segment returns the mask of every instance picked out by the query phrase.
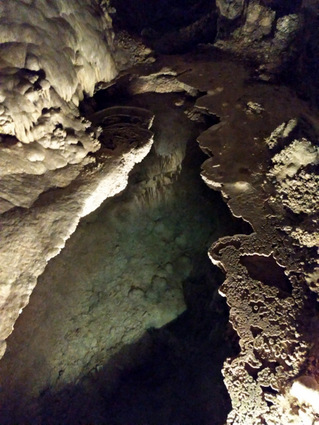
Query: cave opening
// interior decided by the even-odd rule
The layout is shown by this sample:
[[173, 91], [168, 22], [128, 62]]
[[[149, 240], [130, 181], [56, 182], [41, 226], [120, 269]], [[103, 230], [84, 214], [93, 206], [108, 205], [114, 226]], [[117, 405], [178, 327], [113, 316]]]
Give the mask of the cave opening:
[[[98, 210], [84, 218], [60, 255], [50, 262], [16, 324], [14, 333], [10, 336], [0, 375], [5, 391], [1, 395], [1, 424], [49, 424], [174, 425], [223, 424], [231, 408], [230, 400], [222, 378], [221, 369], [226, 358], [235, 356], [239, 350], [237, 337], [228, 321], [228, 306], [217, 290], [224, 276], [209, 260], [207, 251], [213, 241], [226, 234], [249, 233], [248, 225], [232, 216], [219, 194], [209, 189], [200, 178], [200, 166], [207, 157], [199, 150], [195, 137], [209, 125], [206, 117], [192, 121], [189, 117], [187, 100], [181, 108], [181, 94], [144, 93], [125, 100], [125, 104], [147, 108], [154, 113], [154, 144], [150, 153], [131, 173], [127, 188], [120, 194], [107, 200]], [[100, 108], [108, 104], [104, 104], [96, 101]]]
[[198, 43], [212, 43], [216, 37], [218, 30], [218, 25], [217, 21], [218, 17], [215, 1], [205, 0], [196, 1], [192, 0], [183, 1], [177, 0], [172, 1], [162, 0], [161, 2], [152, 0], [143, 0], [129, 4], [122, 0], [110, 0], [108, 10], [113, 20], [113, 23], [117, 37], [125, 39], [129, 33], [130, 38], [140, 39], [148, 46], [152, 48], [156, 52], [168, 54], [186, 52], [195, 48]]
[[[160, 2], [153, 0], [143, 0], [139, 2], [128, 4], [122, 0], [111, 0], [111, 5], [110, 12], [113, 18], [115, 28], [127, 31], [138, 36], [142, 35], [146, 41], [151, 42], [154, 38], [158, 38], [168, 33], [175, 33], [182, 28], [189, 26], [198, 21], [206, 15], [210, 14], [216, 7], [214, 3], [208, 0], [202, 0], [198, 1], [190, 0], [182, 1], [178, 0], [170, 1], [165, 0]], [[216, 31], [214, 27], [211, 31]]]

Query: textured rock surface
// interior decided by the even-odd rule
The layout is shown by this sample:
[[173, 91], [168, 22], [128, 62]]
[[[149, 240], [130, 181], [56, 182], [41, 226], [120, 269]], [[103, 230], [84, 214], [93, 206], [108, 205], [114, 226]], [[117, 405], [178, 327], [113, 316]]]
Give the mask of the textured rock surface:
[[76, 0], [67, 3], [57, 0], [38, 2], [19, 2], [18, 8], [15, 2], [1, 2], [1, 33], [0, 56], [1, 79], [0, 96], [0, 174], [1, 180], [0, 211], [3, 212], [16, 206], [29, 207], [43, 190], [47, 190], [51, 187], [62, 187], [67, 185], [79, 171], [77, 164], [86, 165], [88, 153], [98, 150], [100, 144], [89, 130], [89, 124], [78, 112], [79, 101], [83, 99], [83, 93], [93, 94], [95, 84], [100, 80], [108, 81], [116, 75], [116, 69], [110, 52], [111, 38], [111, 19], [101, 11], [96, 3], [83, 0]]
[[[57, 0], [40, 2], [19, 2], [18, 8], [13, 2], [2, 2], [1, 7], [1, 87], [2, 133], [12, 134], [25, 144], [35, 140], [46, 148], [56, 149], [55, 145], [63, 142], [57, 137], [51, 140], [53, 130], [58, 125], [80, 131], [86, 130], [80, 120], [77, 130], [74, 124], [77, 120], [76, 108], [84, 93], [93, 94], [95, 83], [102, 80], [110, 80], [115, 74], [115, 67], [110, 54], [109, 42], [111, 42], [110, 21], [102, 12], [96, 3], [83, 0], [76, 0], [67, 3]], [[65, 135], [64, 140], [66, 149], [73, 141]]]
[[[150, 151], [153, 134], [148, 130], [153, 116], [144, 110], [144, 120], [139, 125], [127, 124], [125, 128], [111, 129], [107, 123], [93, 130], [87, 120], [80, 116], [78, 105], [84, 94], [93, 94], [95, 84], [102, 80], [107, 82], [117, 74], [111, 54], [111, 21], [107, 13], [102, 11], [96, 2], [77, 0], [69, 2], [56, 1], [1, 2], [1, 35], [0, 56], [1, 60], [0, 115], [0, 204], [1, 220], [0, 259], [1, 263], [0, 276], [0, 326], [1, 356], [5, 349], [5, 340], [12, 330], [14, 322], [26, 304], [39, 276], [50, 259], [58, 254], [82, 217], [98, 207], [104, 199], [121, 191], [126, 185], [129, 171]], [[120, 138], [121, 146], [111, 140], [112, 136]], [[100, 134], [103, 148], [97, 138]]]
[[[199, 55], [196, 60], [186, 59], [184, 64], [174, 65], [180, 72], [183, 66], [189, 70], [179, 78], [184, 82], [209, 93], [197, 100], [197, 107], [214, 113], [220, 117], [220, 124], [213, 126], [199, 137], [200, 147], [212, 157], [204, 163], [202, 175], [208, 185], [221, 191], [233, 214], [250, 222], [254, 230], [254, 234], [223, 238], [210, 249], [210, 258], [226, 271], [227, 278], [220, 290], [230, 307], [230, 320], [239, 336], [241, 351], [238, 357], [228, 360], [224, 366], [225, 382], [231, 396], [233, 409], [228, 418], [228, 424], [249, 424], [310, 423], [315, 414], [314, 403], [310, 400], [291, 398], [289, 391], [292, 382], [302, 371], [318, 380], [313, 370], [306, 366], [309, 358], [318, 359], [318, 351], [311, 342], [313, 335], [309, 328], [310, 324], [319, 326], [314, 297], [309, 288], [317, 292], [318, 288], [314, 277], [318, 268], [318, 257], [307, 245], [291, 238], [290, 234], [298, 232], [299, 224], [311, 234], [316, 223], [318, 199], [314, 189], [317, 185], [315, 166], [318, 159], [316, 114], [286, 88], [256, 84], [246, 85], [247, 71], [239, 64], [222, 61], [210, 61], [209, 56]], [[268, 146], [270, 138], [272, 147], [277, 145], [277, 154], [271, 153]], [[307, 185], [298, 183], [303, 178], [312, 183]], [[306, 120], [307, 125], [297, 125], [298, 120]], [[306, 197], [300, 216], [301, 198]], [[274, 183], [266, 174], [269, 170], [269, 176], [276, 176]], [[297, 128], [294, 134], [290, 134], [289, 128]], [[289, 211], [296, 213], [294, 219]], [[298, 191], [295, 186], [303, 188]]]
[[[58, 257], [52, 260], [39, 280], [28, 305], [17, 321], [14, 332], [8, 340], [8, 349], [0, 365], [0, 384], [5, 390], [0, 396], [0, 404], [5, 408], [0, 413], [0, 422], [4, 424], [21, 423], [21, 417], [31, 416], [30, 423], [39, 422], [61, 423], [61, 417], [55, 412], [50, 415], [46, 411], [52, 408], [52, 395], [71, 418], [62, 423], [78, 423], [69, 407], [78, 401], [79, 394], [70, 394], [78, 384], [94, 400], [99, 394], [97, 382], [101, 381], [100, 392], [106, 397], [118, 384], [123, 370], [141, 362], [150, 345], [150, 335], [158, 333], [164, 344], [175, 347], [176, 353], [168, 351], [168, 358], [162, 358], [168, 369], [172, 367], [170, 356], [176, 355], [179, 380], [184, 380], [184, 374], [192, 373], [184, 364], [187, 343], [205, 332], [202, 321], [208, 324], [206, 346], [214, 350], [209, 356], [214, 359], [206, 372], [196, 373], [196, 381], [206, 381], [206, 373], [211, 375], [206, 396], [200, 393], [193, 407], [203, 417], [209, 414], [198, 407], [197, 403], [206, 403], [211, 411], [216, 410], [209, 394], [216, 385], [221, 386], [218, 398], [224, 405], [228, 401], [224, 394], [220, 371], [215, 372], [222, 359], [214, 335], [224, 338], [219, 329], [227, 320], [219, 303], [214, 275], [214, 268], [207, 257], [207, 251], [212, 239], [216, 240], [221, 234], [233, 230], [230, 214], [218, 195], [209, 190], [200, 178], [199, 169], [204, 156], [196, 144], [195, 138], [199, 133], [198, 125], [187, 118], [181, 107], [174, 104], [181, 99], [181, 94], [161, 95], [147, 94], [128, 99], [131, 103], [146, 106], [154, 111], [154, 144], [151, 152], [140, 166], [136, 167], [126, 190], [114, 199], [110, 199], [97, 211], [83, 220]], [[95, 114], [92, 118], [102, 126], [107, 124], [118, 129], [121, 122], [144, 120], [144, 109], [128, 107], [113, 107]], [[190, 328], [191, 320], [185, 330], [187, 336], [179, 339], [167, 330], [159, 329], [185, 311], [187, 303], [199, 322], [196, 333]], [[91, 419], [94, 414], [87, 411], [83, 421], [93, 423], [107, 423], [112, 411], [125, 425], [126, 408], [107, 408], [105, 401], [96, 401], [95, 409], [102, 417], [101, 422]], [[166, 406], [175, 405], [174, 400], [157, 390], [162, 400], [161, 416], [169, 419], [171, 415]], [[187, 407], [180, 418], [179, 407], [171, 407], [172, 411], [180, 421], [196, 415]], [[135, 397], [142, 396], [143, 387], [130, 393], [128, 405], [134, 404]], [[189, 350], [201, 357], [202, 347], [190, 343]], [[207, 304], [207, 313], [216, 319], [211, 324], [202, 311], [203, 305]], [[136, 422], [145, 413], [131, 407]], [[72, 409], [82, 411], [88, 408], [84, 399], [80, 406]], [[170, 391], [184, 391], [176, 381]], [[214, 417], [225, 417], [226, 411], [220, 408]], [[155, 407], [145, 405], [146, 418]], [[132, 346], [133, 342], [141, 348], [135, 355]], [[169, 385], [158, 378], [158, 388]], [[215, 296], [207, 298], [206, 292]], [[195, 363], [191, 370], [198, 369]], [[210, 362], [204, 357], [205, 364]]]
[[220, 8], [221, 15], [226, 17], [230, 21], [234, 21], [239, 18], [239, 21], [231, 27], [231, 34], [227, 28], [227, 25], [223, 31], [223, 23], [220, 24], [221, 28], [215, 45], [224, 50], [230, 51], [236, 54], [247, 58], [259, 65], [259, 73], [261, 78], [268, 79], [283, 69], [290, 60], [296, 56], [296, 52], [298, 48], [297, 38], [302, 29], [302, 15], [298, 13], [300, 8], [291, 6], [292, 11], [281, 14], [265, 2], [250, 0], [244, 7], [244, 2], [240, 1], [229, 3], [222, 0]]
[[[79, 115], [78, 106], [84, 92], [92, 95], [95, 84], [101, 80], [108, 81], [117, 73], [110, 52], [111, 37], [110, 20], [95, 3], [80, 0], [66, 3], [61, 1], [47, 2], [20, 2], [18, 9], [13, 2], [1, 2], [1, 107], [0, 212], [5, 213], [1, 217], [1, 240], [0, 244], [1, 266], [1, 329], [0, 334], [2, 355], [5, 348], [5, 340], [12, 330], [14, 322], [26, 304], [39, 276], [43, 271], [48, 261], [62, 250], [66, 240], [75, 229], [80, 218], [98, 207], [105, 198], [121, 191], [126, 185], [128, 173], [150, 150], [152, 135], [148, 130], [152, 116], [145, 112], [147, 117], [139, 130], [137, 125], [130, 125], [131, 132], [136, 130], [138, 137], [131, 141], [129, 131], [122, 135], [121, 146], [115, 145], [108, 152], [97, 139], [101, 129], [96, 128], [95, 132], [88, 128], [90, 123]], [[100, 137], [107, 138], [105, 131], [105, 127]]]
[[226, 18], [230, 20], [236, 19], [236, 18], [240, 17], [243, 12], [244, 8], [244, 0], [232, 0], [228, 1], [222, 0], [217, 0], [216, 3], [219, 12], [221, 16]]
[[[191, 95], [207, 92], [197, 102], [197, 110], [219, 117], [220, 123], [203, 133], [199, 139], [200, 146], [210, 157], [203, 166], [203, 178], [211, 188], [220, 190], [234, 215], [250, 222], [255, 233], [220, 239], [210, 250], [210, 259], [226, 271], [227, 278], [221, 289], [230, 307], [230, 319], [240, 338], [241, 353], [225, 363], [224, 373], [233, 408], [228, 418], [228, 424], [243, 424], [313, 423], [318, 420], [317, 404], [319, 375], [318, 318], [315, 298], [319, 295], [318, 238], [318, 113], [286, 87], [258, 83], [242, 65], [220, 58], [215, 51], [181, 58], [163, 59], [158, 73], [132, 80], [130, 89], [134, 92], [152, 91], [159, 81], [159, 91], [186, 91]], [[77, 106], [85, 91], [89, 96], [98, 80], [110, 80], [116, 73], [110, 53], [110, 2], [104, 2], [104, 15], [95, 2], [76, 0], [67, 3], [56, 1], [21, 1], [16, 9], [14, 2], [1, 2], [1, 16], [0, 161], [1, 263], [0, 324], [1, 354], [5, 351], [5, 341], [49, 259], [58, 254], [82, 217], [93, 210], [108, 196], [114, 195], [125, 187], [128, 171], [151, 150], [151, 135], [139, 113], [135, 115], [140, 126], [125, 122], [132, 112], [117, 110], [96, 118], [94, 132], [87, 120], [80, 117]], [[317, 25], [318, 2], [240, 1], [217, 0], [219, 18], [209, 5], [202, 14], [197, 2], [189, 7], [186, 21], [178, 4], [167, 28], [162, 6], [158, 10], [156, 28], [137, 28], [161, 51], [179, 51], [201, 41], [210, 41], [220, 48], [252, 60], [256, 64], [258, 78], [267, 81], [294, 62], [299, 89], [316, 105], [317, 100]], [[142, 43], [133, 45], [125, 36], [122, 40], [135, 55], [131, 62], [152, 62], [151, 53]], [[119, 54], [123, 67], [131, 61]], [[151, 185], [144, 190], [149, 195], [155, 193]], [[173, 162], [180, 160], [179, 151]], [[178, 21], [178, 32], [173, 26]]]
[[41, 195], [31, 209], [15, 209], [2, 215], [1, 220], [1, 283], [1, 338], [4, 350], [4, 341], [11, 332], [14, 323], [23, 308], [28, 302], [29, 297], [36, 283], [36, 279], [43, 271], [48, 261], [60, 252], [64, 245], [67, 238], [72, 234], [81, 218], [96, 209], [106, 198], [114, 195], [124, 189], [127, 183], [128, 174], [136, 163], [142, 160], [149, 151], [152, 144], [152, 133], [149, 132], [147, 138], [138, 142], [129, 140], [112, 151], [105, 149], [100, 150], [97, 165], [80, 173], [76, 180], [64, 189], [55, 189]]

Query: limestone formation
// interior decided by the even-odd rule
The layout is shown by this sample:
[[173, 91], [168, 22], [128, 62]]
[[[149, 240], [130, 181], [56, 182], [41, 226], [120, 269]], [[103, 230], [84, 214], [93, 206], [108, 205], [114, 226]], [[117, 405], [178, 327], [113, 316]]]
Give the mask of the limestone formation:
[[242, 0], [233, 0], [227, 1], [221, 0], [217, 0], [216, 2], [220, 15], [230, 20], [236, 19], [236, 18], [240, 17], [243, 12], [244, 6], [244, 1]]
[[[78, 106], [84, 93], [93, 94], [95, 84], [102, 79], [108, 81], [116, 75], [116, 69], [111, 54], [110, 18], [101, 11], [95, 3], [80, 0], [66, 3], [61, 1], [27, 2], [20, 1], [18, 9], [15, 2], [1, 2], [1, 68], [0, 107], [1, 155], [0, 166], [1, 188], [0, 211], [4, 212], [14, 207], [29, 207], [36, 200], [40, 193], [54, 187], [65, 187], [90, 160], [88, 153], [97, 151], [100, 145], [89, 128], [90, 123], [80, 116]], [[11, 190], [6, 190], [9, 184]]]
[[[185, 7], [178, 2], [124, 2], [120, 0], [21, 0], [0, 2], [0, 51], [0, 358], [5, 353], [7, 339], [49, 260], [60, 252], [82, 218], [96, 209], [106, 199], [123, 191], [134, 166], [149, 154], [153, 141], [152, 125], [154, 114], [143, 106], [121, 105], [121, 93], [129, 96], [151, 92], [180, 94], [174, 106], [182, 106], [189, 118], [212, 124], [198, 138], [199, 145], [208, 158], [202, 166], [202, 178], [211, 189], [220, 191], [232, 214], [251, 224], [253, 233], [222, 237], [209, 248], [209, 258], [224, 271], [226, 278], [219, 291], [226, 298], [230, 311], [230, 322], [239, 339], [240, 352], [224, 362], [223, 375], [233, 405], [227, 420], [228, 425], [318, 424], [319, 364], [319, 320], [317, 306], [319, 293], [318, 210], [319, 115], [317, 1], [237, 0], [189, 1]], [[174, 175], [181, 172], [186, 148], [174, 133], [176, 115], [169, 113], [166, 117], [169, 126], [158, 128], [159, 142], [153, 149], [161, 158], [158, 167], [167, 169], [163, 176], [156, 167], [141, 185], [142, 199], [156, 199], [156, 192], [171, 184]], [[163, 299], [171, 310], [162, 322], [159, 311], [155, 325], [161, 326], [184, 309], [183, 300], [172, 301], [166, 277], [176, 272], [166, 258], [165, 274], [155, 273], [143, 287], [132, 282], [127, 297], [132, 300], [148, 300], [157, 307]], [[175, 267], [187, 276], [189, 258], [183, 251], [185, 240], [181, 231], [174, 239], [177, 252], [183, 252]], [[96, 111], [97, 91], [111, 90], [117, 86], [112, 102]], [[132, 342], [148, 320], [143, 318], [138, 333], [133, 325], [129, 333], [116, 335], [116, 346]], [[74, 375], [90, 374], [90, 360], [86, 361], [88, 347], [83, 347], [83, 359], [74, 368]], [[160, 222], [151, 227], [155, 236], [170, 241]], [[190, 54], [166, 56], [158, 54], [183, 52], [195, 48]], [[111, 15], [115, 21], [117, 32], [114, 42]]]
[[14, 2], [1, 3], [2, 22], [1, 67], [1, 111], [0, 210], [3, 214], [1, 218], [1, 330], [0, 334], [2, 355], [5, 348], [5, 340], [12, 331], [14, 322], [26, 304], [39, 276], [50, 259], [58, 254], [82, 217], [98, 207], [104, 199], [122, 190], [126, 186], [128, 173], [149, 151], [152, 143], [152, 134], [148, 131], [152, 115], [148, 116], [139, 133], [138, 139], [130, 140], [129, 135], [122, 137], [122, 144], [111, 152], [101, 148], [96, 133], [85, 118], [79, 115], [78, 105], [84, 93], [92, 94], [96, 83], [101, 80], [108, 81], [117, 74], [111, 54], [110, 20], [94, 2], [78, 1], [68, 2], [21, 2], [17, 11]]
[[124, 189], [127, 183], [128, 174], [136, 163], [142, 160], [149, 151], [152, 144], [152, 133], [145, 129], [141, 129], [138, 140], [132, 140], [121, 138], [122, 143], [111, 150], [106, 148], [99, 151], [96, 164], [73, 175], [73, 180], [66, 188], [54, 189], [41, 194], [31, 208], [17, 208], [2, 215], [1, 222], [1, 303], [2, 307], [1, 316], [1, 326], [2, 354], [5, 346], [4, 341], [12, 331], [14, 322], [26, 304], [35, 285], [37, 277], [42, 273], [48, 261], [60, 252], [68, 238], [76, 228], [80, 218], [95, 210], [107, 197], [113, 196]]
[[[318, 160], [317, 135], [314, 114], [287, 89], [256, 84], [247, 87], [240, 84], [240, 76], [245, 79], [245, 70], [238, 64], [204, 63], [200, 59], [192, 64], [192, 70], [180, 77], [188, 84], [212, 93], [199, 99], [196, 105], [220, 116], [220, 124], [209, 129], [199, 137], [199, 145], [212, 157], [204, 163], [202, 176], [209, 186], [222, 192], [233, 214], [250, 222], [254, 230], [252, 236], [241, 235], [223, 238], [213, 245], [209, 254], [213, 262], [221, 266], [225, 270], [227, 278], [220, 290], [230, 307], [230, 320], [240, 338], [241, 353], [238, 357], [226, 361], [223, 371], [226, 385], [231, 396], [233, 409], [228, 418], [228, 424], [257, 424], [300, 423], [300, 418], [309, 424], [317, 411], [311, 395], [308, 402], [298, 395], [299, 403], [292, 399], [288, 389], [292, 386], [292, 394], [300, 394], [294, 381], [304, 368], [312, 348], [308, 327], [311, 320], [317, 321], [314, 301], [308, 288], [307, 274], [318, 271], [318, 257], [314, 259], [310, 250], [304, 249], [302, 244], [296, 249], [297, 242], [283, 232], [284, 224], [290, 221], [288, 209], [296, 214], [305, 213], [307, 218], [302, 221], [308, 232], [312, 231], [318, 206], [317, 194], [318, 182], [314, 167]], [[308, 127], [312, 125], [312, 141], [303, 138], [293, 141], [276, 154], [271, 157], [266, 142], [272, 141], [271, 146], [276, 145], [284, 131], [294, 127], [291, 123], [305, 115], [309, 119]], [[258, 114], [247, 113], [247, 104], [262, 105]], [[232, 66], [236, 66], [236, 81], [226, 77], [234, 72]], [[312, 290], [318, 291], [316, 283], [312, 281], [310, 285]], [[297, 232], [296, 226], [292, 225], [289, 233]], [[266, 169], [270, 170], [269, 177], [265, 178]], [[271, 175], [275, 177], [275, 184], [270, 181]], [[312, 353], [317, 360], [318, 350]], [[215, 87], [222, 87], [216, 94]], [[213, 84], [209, 88], [208, 77]], [[305, 128], [301, 132], [306, 138]], [[318, 245], [318, 239], [312, 243]]]

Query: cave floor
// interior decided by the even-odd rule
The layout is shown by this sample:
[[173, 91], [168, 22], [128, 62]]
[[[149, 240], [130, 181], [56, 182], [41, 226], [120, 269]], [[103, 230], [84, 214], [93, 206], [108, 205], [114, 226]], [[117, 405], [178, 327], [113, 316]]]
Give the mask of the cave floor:
[[175, 105], [180, 95], [145, 94], [135, 97], [133, 104], [147, 107], [155, 113], [154, 131], [155, 139], [151, 153], [132, 173], [127, 189], [120, 195], [106, 201], [100, 209], [84, 219], [59, 256], [51, 261], [33, 293], [30, 302], [17, 321], [14, 332], [8, 340], [8, 349], [2, 361], [0, 375], [2, 390], [0, 397], [2, 405], [1, 424], [73, 424], [78, 423], [126, 425], [155, 425], [222, 424], [230, 409], [230, 401], [222, 380], [221, 369], [225, 357], [234, 355], [236, 344], [233, 333], [228, 324], [228, 308], [216, 291], [222, 279], [218, 269], [208, 260], [207, 251], [212, 242], [224, 234], [232, 234], [241, 230], [241, 223], [234, 220], [219, 195], [208, 189], [200, 177], [200, 165], [205, 158], [195, 140], [201, 129]]

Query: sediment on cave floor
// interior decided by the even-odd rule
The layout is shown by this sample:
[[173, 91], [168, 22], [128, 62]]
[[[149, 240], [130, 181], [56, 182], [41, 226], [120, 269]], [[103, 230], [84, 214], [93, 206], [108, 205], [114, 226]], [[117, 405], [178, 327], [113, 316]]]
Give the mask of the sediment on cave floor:
[[154, 113], [154, 144], [150, 154], [131, 174], [127, 189], [120, 195], [106, 201], [100, 209], [84, 219], [59, 256], [48, 265], [8, 341], [8, 350], [2, 361], [0, 376], [7, 390], [1, 397], [3, 409], [1, 423], [7, 424], [31, 422], [57, 424], [83, 423], [125, 425], [129, 423], [178, 424], [210, 423], [213, 417], [216, 424], [223, 424], [231, 407], [221, 373], [224, 359], [236, 355], [238, 347], [235, 335], [228, 322], [228, 307], [217, 291], [223, 277], [208, 259], [207, 251], [213, 241], [224, 234], [232, 234], [248, 230], [239, 220], [234, 220], [219, 195], [208, 188], [200, 178], [200, 166], [206, 157], [197, 146], [196, 137], [207, 125], [207, 116], [192, 122], [184, 112], [182, 95], [143, 94], [124, 101], [122, 106], [147, 108]]

